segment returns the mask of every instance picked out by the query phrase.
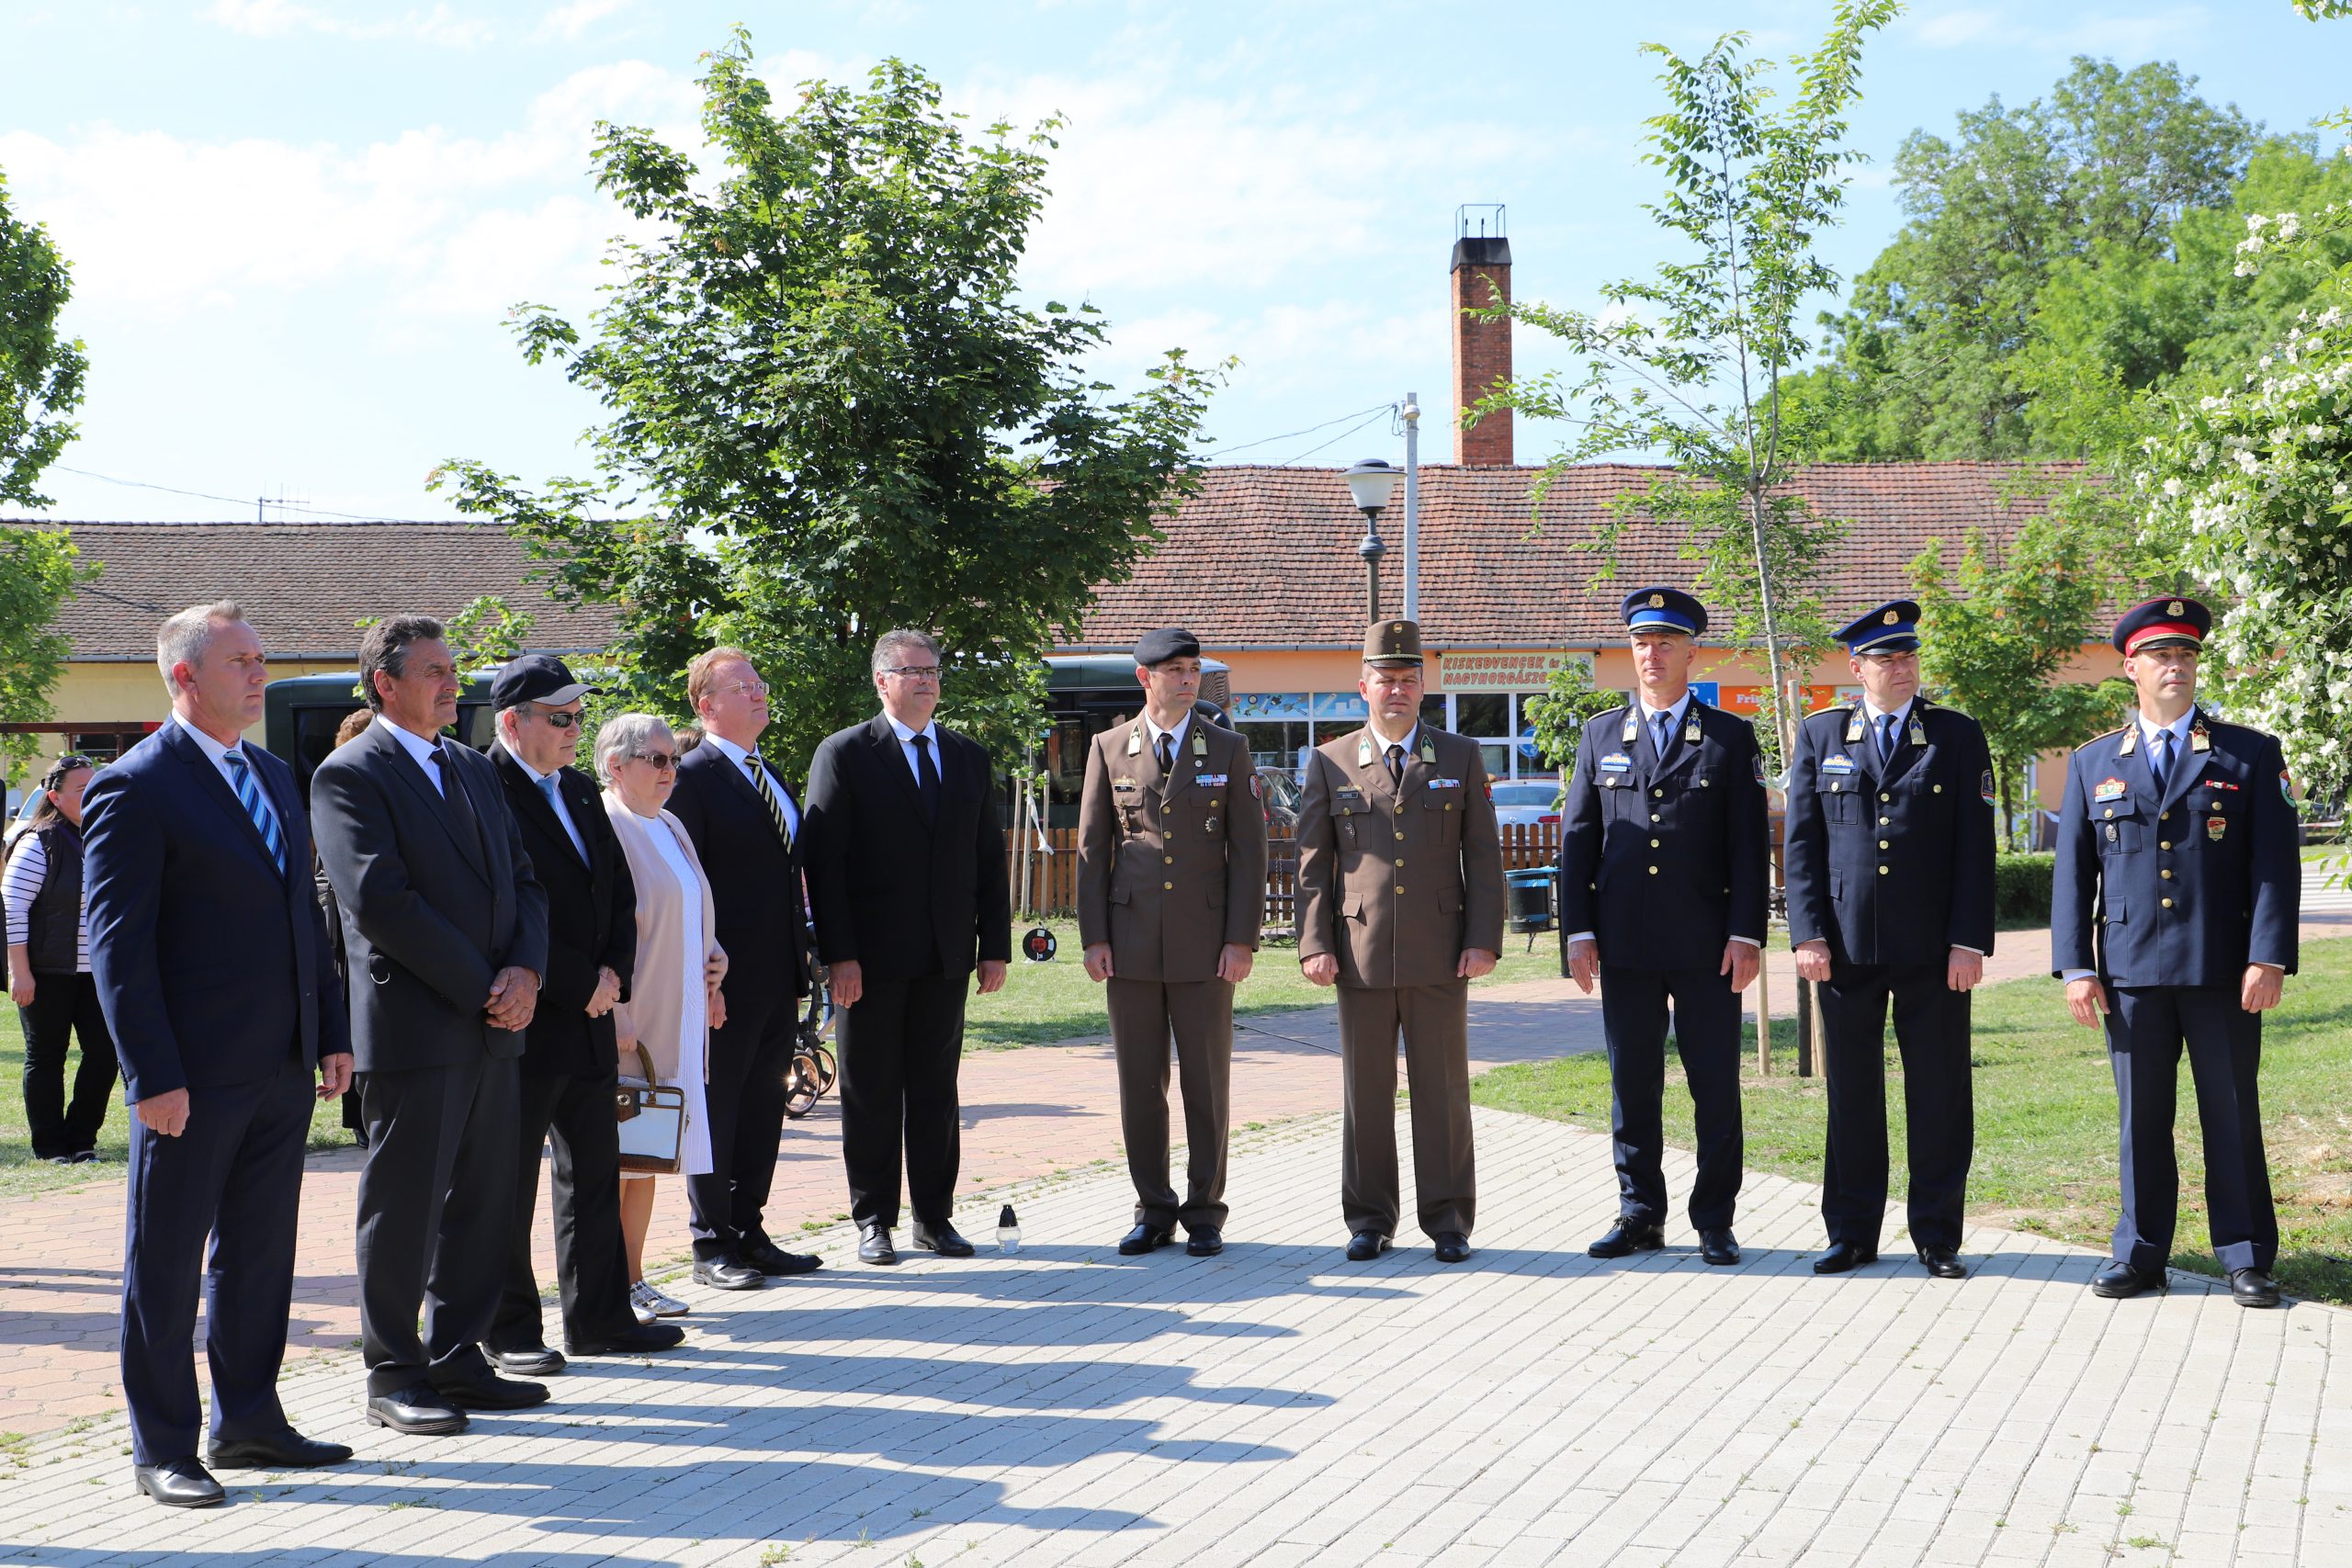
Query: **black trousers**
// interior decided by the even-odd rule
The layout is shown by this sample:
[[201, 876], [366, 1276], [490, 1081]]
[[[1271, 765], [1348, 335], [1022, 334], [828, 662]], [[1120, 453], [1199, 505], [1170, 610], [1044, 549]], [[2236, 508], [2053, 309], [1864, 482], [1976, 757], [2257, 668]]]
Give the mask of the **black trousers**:
[[134, 1120], [130, 1132], [120, 1344], [121, 1376], [136, 1464], [153, 1464], [197, 1455], [202, 1416], [191, 1348], [200, 1282], [204, 1293], [213, 1439], [232, 1442], [277, 1434], [288, 1425], [275, 1389], [288, 1335], [305, 1147], [312, 1106], [311, 1074], [291, 1052], [284, 1068], [272, 1077], [247, 1084], [191, 1089], [188, 1121], [179, 1136], [162, 1136]]
[[1907, 1224], [1914, 1247], [1959, 1247], [1966, 1184], [1973, 1150], [1973, 1077], [1970, 1065], [1971, 994], [1950, 989], [1946, 964], [1925, 965], [1837, 965], [1820, 993], [1828, 1070], [1828, 1116], [1822, 1207], [1828, 1236], [1874, 1252], [1878, 1247], [1889, 1187], [1888, 1124], [1883, 1039], [1890, 1008], [1905, 1077], [1905, 1116], [1908, 1168]]
[[2179, 1059], [2185, 1044], [2196, 1094], [2205, 1161], [2210, 1234], [2216, 1259], [2227, 1269], [2273, 1268], [2278, 1248], [2278, 1229], [2263, 1146], [2257, 1086], [2262, 1015], [2243, 1010], [2236, 987], [2112, 987], [2106, 1031], [2120, 1107], [2121, 1213], [2113, 1236], [2113, 1257], [2152, 1275], [2169, 1262], [2177, 1213], [2178, 1173], [2174, 1137]]
[[[34, 972], [34, 1002], [19, 1010], [25, 1044], [22, 1088], [32, 1153], [38, 1159], [67, 1156], [93, 1150], [119, 1078], [117, 1056], [91, 974]], [[64, 1089], [65, 1059], [76, 1036], [81, 1052], [69, 1104]]]
[[1699, 1169], [1689, 1201], [1689, 1221], [1698, 1230], [1730, 1226], [1741, 1181], [1744, 1141], [1739, 1087], [1740, 999], [1726, 976], [1712, 967], [1657, 971], [1602, 964], [1601, 970], [1604, 1032], [1611, 1073], [1613, 1144], [1623, 1219], [1661, 1225], [1668, 1211], [1661, 1164], [1665, 1043], [1669, 1022], [1693, 1105]]
[[568, 1340], [585, 1341], [607, 1338], [635, 1326], [619, 1206], [618, 1138], [613, 1100], [618, 1074], [609, 1068], [600, 1075], [521, 1073], [518, 1090], [519, 1134], [512, 1233], [505, 1281], [486, 1344], [501, 1350], [538, 1348], [546, 1344], [539, 1291], [533, 1268], [533, 1235], [542, 1149], [553, 1140], [550, 1201], [562, 1325]]
[[477, 1381], [490, 1372], [478, 1344], [490, 1334], [502, 1294], [512, 1235], [519, 1076], [515, 1060], [483, 1057], [456, 1066], [368, 1072], [363, 1079], [363, 1105], [370, 1140], [357, 1195], [357, 1258], [361, 1294], [362, 1347], [370, 1394], [392, 1393], [426, 1382], [442, 1385]]
[[792, 998], [781, 998], [768, 1007], [736, 1011], [730, 996], [728, 1024], [710, 1033], [706, 1101], [714, 1171], [687, 1179], [693, 1252], [698, 1259], [734, 1256], [741, 1246], [766, 1240], [763, 1213], [771, 1192], [785, 1116], [785, 1076], [789, 1065], [798, 1011]]
[[969, 972], [908, 980], [867, 981], [860, 999], [840, 1018], [839, 1082], [842, 1122], [842, 1144], [854, 1221], [896, 1227], [899, 1220], [901, 1149], [913, 1218], [929, 1227], [950, 1221], [960, 1159], [960, 1111], [957, 1083]]

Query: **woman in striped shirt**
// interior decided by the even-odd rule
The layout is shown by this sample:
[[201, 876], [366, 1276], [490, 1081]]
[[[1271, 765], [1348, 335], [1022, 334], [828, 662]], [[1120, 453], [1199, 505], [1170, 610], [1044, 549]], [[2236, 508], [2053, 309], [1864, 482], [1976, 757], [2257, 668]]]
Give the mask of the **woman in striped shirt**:
[[[62, 1165], [90, 1162], [119, 1077], [115, 1049], [99, 1004], [89, 959], [83, 881], [82, 801], [95, 767], [85, 757], [71, 753], [62, 756], [40, 782], [44, 798], [10, 854], [0, 885], [5, 902], [10, 995], [19, 1008], [24, 1039], [23, 1093], [34, 1156]], [[68, 1104], [64, 1088], [64, 1068], [71, 1041], [77, 1036], [82, 1055]]]

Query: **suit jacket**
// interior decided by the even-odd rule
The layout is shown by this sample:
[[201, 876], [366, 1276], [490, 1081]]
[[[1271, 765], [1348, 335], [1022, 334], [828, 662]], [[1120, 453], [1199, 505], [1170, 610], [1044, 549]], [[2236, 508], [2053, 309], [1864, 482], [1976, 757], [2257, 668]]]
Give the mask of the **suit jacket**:
[[[666, 809], [685, 828], [709, 881], [718, 922], [717, 940], [731, 954], [727, 1001], [749, 1019], [808, 995], [808, 930], [804, 881], [806, 819], [804, 806], [801, 835], [787, 852], [747, 773], [718, 748], [705, 743], [687, 754], [679, 763], [677, 782]], [[800, 799], [782, 774], [762, 761], [773, 789], [800, 806]]]
[[915, 779], [886, 716], [867, 723], [838, 731], [820, 744], [811, 762], [804, 822], [808, 881], [820, 953], [824, 963], [856, 960], [867, 979], [902, 980], [937, 974], [969, 975], [978, 960], [1010, 962], [1010, 902], [1005, 838], [996, 807], [991, 759], [975, 740], [939, 728], [941, 789], [936, 820], [925, 823]]
[[321, 856], [343, 911], [356, 1066], [363, 1073], [456, 1066], [480, 1054], [505, 1059], [523, 1055], [523, 1034], [492, 1027], [483, 1010], [491, 985], [499, 970], [514, 964], [548, 976], [548, 902], [492, 761], [452, 739], [444, 742], [447, 787], [461, 794], [476, 825], [468, 829], [455, 801], [436, 791], [424, 770], [379, 723], [322, 761], [311, 788]]
[[561, 797], [590, 853], [584, 863], [543, 794], [503, 744], [489, 752], [535, 873], [546, 891], [548, 905], [548, 960], [537, 1009], [525, 1035], [524, 1072], [591, 1077], [612, 1071], [617, 1056], [614, 1014], [591, 1019], [584, 1010], [595, 989], [599, 967], [609, 967], [620, 979], [622, 1000], [628, 998], [637, 947], [636, 886], [595, 784], [574, 768], [563, 768], [556, 775]]
[[1310, 756], [1297, 820], [1299, 957], [1335, 954], [1342, 985], [1408, 988], [1456, 979], [1460, 955], [1468, 947], [1500, 953], [1505, 913], [1505, 889], [1498, 829], [1477, 742], [1422, 725], [1405, 766], [1401, 791], [1390, 773], [1381, 741], [1367, 727], [1322, 744]]
[[2195, 713], [2189, 748], [2175, 754], [2164, 789], [2156, 789], [2137, 724], [2095, 739], [2073, 753], [2063, 798], [2053, 883], [2052, 948], [2053, 973], [2086, 969], [2120, 986], [2238, 987], [2250, 961], [2297, 968], [2301, 879], [2295, 822], [2280, 742], [2261, 731], [2213, 719], [2200, 708]]
[[1225, 944], [1258, 947], [1262, 922], [1267, 853], [1265, 822], [1250, 748], [1242, 736], [1193, 716], [1173, 773], [1162, 776], [1146, 720], [1140, 716], [1097, 734], [1090, 748], [1080, 812], [1078, 852], [1078, 909], [1082, 946], [1109, 942], [1116, 976], [1145, 981], [1195, 982], [1213, 980]]
[[[1691, 697], [1683, 735], [1661, 767], [1635, 706], [1615, 708], [1587, 722], [1571, 773], [1560, 851], [1561, 921], [1564, 936], [1592, 931], [1604, 963], [1641, 969], [1717, 968], [1731, 936], [1762, 942], [1767, 932], [1770, 840], [1760, 749], [1749, 722]], [[1700, 732], [1695, 744], [1686, 737], [1694, 724]]]
[[85, 838], [89, 941], [95, 980], [133, 1102], [180, 1088], [205, 1089], [260, 1081], [281, 1072], [293, 1051], [308, 1063], [352, 1049], [344, 1002], [311, 880], [311, 828], [290, 769], [257, 746], [241, 748], [281, 825], [288, 870], [281, 872], [248, 814], [219, 771], [178, 725], [167, 723], [96, 775], [85, 798]]
[[1977, 721], [1920, 696], [1889, 758], [1882, 764], [1863, 705], [1830, 708], [1806, 717], [1798, 731], [1789, 785], [1784, 867], [1792, 942], [1826, 940], [1837, 964], [1940, 966], [1955, 945], [1990, 954], [1995, 942], [1995, 784], [1986, 739]]

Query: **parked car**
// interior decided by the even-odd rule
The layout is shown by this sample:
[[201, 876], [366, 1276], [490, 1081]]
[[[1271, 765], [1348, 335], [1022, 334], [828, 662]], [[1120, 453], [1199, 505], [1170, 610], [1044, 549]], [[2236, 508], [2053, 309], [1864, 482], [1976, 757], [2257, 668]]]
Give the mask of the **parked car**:
[[1557, 781], [1498, 781], [1491, 785], [1491, 795], [1498, 824], [1529, 826], [1541, 823], [1558, 824], [1561, 819], [1561, 788]]

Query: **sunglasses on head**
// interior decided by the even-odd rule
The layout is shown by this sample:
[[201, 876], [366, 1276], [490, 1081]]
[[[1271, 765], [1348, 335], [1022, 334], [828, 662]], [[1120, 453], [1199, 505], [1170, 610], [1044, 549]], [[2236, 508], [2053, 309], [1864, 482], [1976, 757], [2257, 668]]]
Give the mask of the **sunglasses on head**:
[[42, 779], [40, 787], [46, 790], [57, 788], [64, 778], [73, 772], [81, 769], [94, 769], [96, 765], [89, 758], [78, 753], [67, 753], [58, 758]]

